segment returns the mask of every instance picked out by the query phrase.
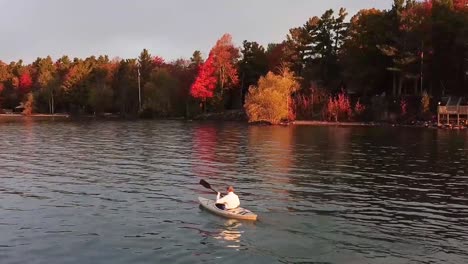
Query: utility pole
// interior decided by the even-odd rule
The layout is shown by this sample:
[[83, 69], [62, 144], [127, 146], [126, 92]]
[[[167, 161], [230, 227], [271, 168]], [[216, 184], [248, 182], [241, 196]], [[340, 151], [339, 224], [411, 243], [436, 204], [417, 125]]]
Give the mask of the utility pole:
[[423, 90], [423, 71], [424, 55], [424, 43], [422, 40], [421, 45], [421, 61], [420, 78], [420, 90], [422, 96]]
[[140, 63], [137, 62], [137, 66], [138, 78], [138, 83], [139, 99], [139, 111], [143, 110], [142, 109], [141, 98], [141, 92], [140, 77], [141, 73], [140, 75]]

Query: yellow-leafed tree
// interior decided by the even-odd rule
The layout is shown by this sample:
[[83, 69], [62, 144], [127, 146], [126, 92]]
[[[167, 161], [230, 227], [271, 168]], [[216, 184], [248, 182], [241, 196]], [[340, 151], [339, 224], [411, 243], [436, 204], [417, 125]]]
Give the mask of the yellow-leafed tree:
[[284, 120], [289, 119], [291, 94], [300, 87], [294, 76], [289, 70], [285, 69], [278, 75], [270, 72], [265, 76], [260, 78], [257, 86], [251, 86], [244, 105], [248, 117], [250, 122], [258, 122], [265, 121], [273, 124], [277, 124]]
[[34, 106], [34, 97], [32, 93], [31, 92], [26, 95], [26, 99], [24, 103], [24, 109], [22, 113], [27, 116], [32, 115]]

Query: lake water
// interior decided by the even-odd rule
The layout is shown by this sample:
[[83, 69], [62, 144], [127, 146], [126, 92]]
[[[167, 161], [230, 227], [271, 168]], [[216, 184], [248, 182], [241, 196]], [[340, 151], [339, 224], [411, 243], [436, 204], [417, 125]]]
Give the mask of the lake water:
[[[325, 127], [292, 126], [288, 127], [261, 127], [235, 123], [204, 123], [171, 121], [35, 122], [27, 121], [0, 124], [0, 263], [284, 263], [293, 262], [328, 263], [468, 263], [468, 132], [409, 128]], [[258, 213], [259, 221], [253, 223], [226, 219], [213, 215], [198, 206], [197, 196], [215, 199], [215, 195], [197, 184], [202, 177], [218, 189], [223, 191], [228, 183], [234, 185], [244, 207]]]

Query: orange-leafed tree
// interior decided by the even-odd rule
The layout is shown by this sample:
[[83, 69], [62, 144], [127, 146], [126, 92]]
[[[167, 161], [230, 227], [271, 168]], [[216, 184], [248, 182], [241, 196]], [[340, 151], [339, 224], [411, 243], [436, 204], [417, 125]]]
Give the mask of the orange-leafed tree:
[[[4, 84], [0, 82], [0, 109], [2, 108], [3, 99], [3, 95], [2, 93], [4, 89]], [[0, 112], [2, 112], [2, 110], [0, 110]]]
[[216, 43], [214, 47], [211, 49], [210, 54], [213, 58], [213, 64], [215, 68], [216, 74], [218, 77], [219, 85], [221, 89], [221, 95], [225, 87], [234, 86], [238, 84], [238, 72], [236, 66], [237, 61], [239, 57], [239, 50], [234, 46], [232, 42], [232, 38], [230, 34], [224, 34]]

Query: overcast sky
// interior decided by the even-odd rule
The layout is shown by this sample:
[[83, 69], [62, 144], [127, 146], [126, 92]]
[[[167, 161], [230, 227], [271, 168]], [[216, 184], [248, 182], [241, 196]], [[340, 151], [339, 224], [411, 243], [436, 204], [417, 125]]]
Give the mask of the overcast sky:
[[55, 59], [65, 54], [71, 57], [86, 57], [92, 55], [106, 54], [111, 57], [136, 58], [143, 48], [147, 48], [154, 55], [158, 55], [170, 60], [183, 57], [188, 59], [196, 48], [206, 54], [219, 37], [224, 33], [230, 33], [238, 46], [244, 39], [256, 41], [265, 45], [272, 42], [278, 42], [284, 39], [289, 29], [304, 24], [309, 17], [321, 15], [326, 9], [345, 7], [352, 16], [360, 9], [369, 8], [390, 9], [392, 0], [236, 0], [100, 0], [0, 0], [0, 34], [2, 38], [0, 45], [0, 60], [7, 62], [20, 59], [28, 63], [39, 57], [50, 55]]

